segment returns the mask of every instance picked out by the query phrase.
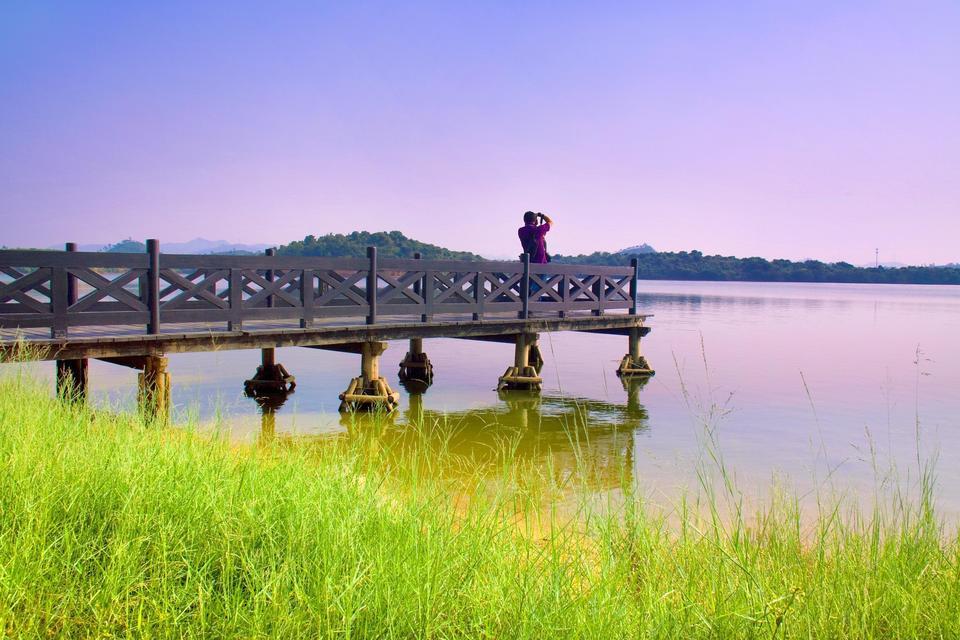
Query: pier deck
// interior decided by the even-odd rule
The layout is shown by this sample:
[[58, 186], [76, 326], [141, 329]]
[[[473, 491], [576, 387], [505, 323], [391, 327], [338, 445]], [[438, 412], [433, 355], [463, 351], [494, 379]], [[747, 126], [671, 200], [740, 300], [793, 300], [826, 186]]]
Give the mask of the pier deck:
[[361, 373], [341, 396], [344, 410], [394, 404], [394, 394], [379, 373], [379, 359], [389, 340], [410, 340], [410, 350], [401, 363], [401, 374], [432, 380], [432, 366], [422, 348], [423, 338], [463, 338], [515, 343], [515, 361], [500, 378], [500, 388], [539, 389], [542, 358], [536, 341], [542, 332], [575, 331], [628, 335], [630, 348], [617, 372], [622, 375], [652, 375], [640, 351], [640, 338], [650, 331], [637, 307], [638, 271], [636, 261], [629, 267], [534, 264], [525, 259], [517, 262], [380, 259], [372, 246], [366, 259], [275, 256], [271, 249], [263, 256], [161, 255], [158, 242], [150, 240], [145, 254], [117, 254], [68, 251], [0, 251], [0, 360], [57, 360], [59, 389], [82, 396], [86, 391], [87, 359], [93, 358], [139, 369], [145, 399], [152, 388], [162, 387], [158, 402], [168, 402], [167, 354], [232, 349], [261, 349], [264, 363], [246, 384], [248, 392], [288, 391], [296, 382], [274, 359], [274, 348], [296, 346], [361, 353]]
[[630, 315], [623, 313], [610, 313], [602, 316], [572, 315], [564, 318], [535, 316], [525, 319], [506, 317], [489, 317], [479, 322], [466, 317], [424, 323], [414, 322], [402, 317], [384, 317], [375, 325], [353, 324], [341, 320], [305, 328], [268, 321], [256, 321], [245, 324], [243, 330], [229, 330], [221, 326], [190, 323], [164, 325], [158, 334], [146, 334], [129, 327], [88, 327], [65, 338], [55, 339], [43, 334], [42, 330], [5, 330], [0, 340], [4, 360], [16, 359], [18, 343], [28, 348], [22, 352], [31, 360], [61, 360], [81, 358], [102, 358], [140, 355], [289, 347], [317, 347], [373, 341], [388, 341], [430, 338], [494, 339], [500, 337], [507, 339], [520, 333], [540, 333], [566, 331], [590, 332], [628, 336], [632, 328], [639, 328], [643, 336], [651, 330], [644, 324], [649, 315]]

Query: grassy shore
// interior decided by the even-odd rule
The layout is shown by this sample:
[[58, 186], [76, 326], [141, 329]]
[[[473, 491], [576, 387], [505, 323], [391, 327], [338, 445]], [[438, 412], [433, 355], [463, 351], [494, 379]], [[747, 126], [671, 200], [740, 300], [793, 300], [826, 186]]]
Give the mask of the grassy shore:
[[823, 505], [815, 518], [801, 517], [796, 501], [785, 496], [754, 514], [719, 517], [711, 507], [661, 515], [630, 494], [618, 513], [589, 515], [524, 536], [514, 522], [518, 506], [533, 489], [518, 480], [505, 445], [497, 482], [488, 473], [466, 474], [455, 491], [434, 472], [437, 465], [470, 465], [441, 449], [421, 447], [415, 437], [383, 445], [374, 432], [320, 446], [280, 442], [240, 449], [217, 439], [141, 423], [138, 419], [65, 406], [28, 377], [0, 378], [0, 628], [10, 637], [422, 637], [891, 638], [960, 637], [960, 543], [937, 520], [928, 483], [914, 503], [871, 505], [861, 512]]

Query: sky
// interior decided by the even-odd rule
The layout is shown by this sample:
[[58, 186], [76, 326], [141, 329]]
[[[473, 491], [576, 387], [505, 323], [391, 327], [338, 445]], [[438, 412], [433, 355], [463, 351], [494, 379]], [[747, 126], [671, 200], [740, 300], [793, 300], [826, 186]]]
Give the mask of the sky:
[[111, 242], [127, 237], [182, 241], [198, 237], [255, 243], [283, 243], [309, 235], [395, 229], [420, 240], [496, 258], [518, 254], [516, 230], [526, 209], [546, 212], [556, 221], [548, 237], [551, 253], [611, 251], [645, 242], [662, 251], [697, 249], [709, 254], [872, 263], [877, 248], [882, 261], [917, 263], [960, 262], [960, 5], [956, 0], [896, 2], [416, 2], [58, 2], [0, 0], [0, 246]]

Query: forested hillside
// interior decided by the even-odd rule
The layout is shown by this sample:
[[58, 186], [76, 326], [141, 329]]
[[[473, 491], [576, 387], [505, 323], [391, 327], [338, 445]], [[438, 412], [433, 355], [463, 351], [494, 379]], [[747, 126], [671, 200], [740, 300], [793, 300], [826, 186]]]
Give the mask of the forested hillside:
[[376, 246], [380, 257], [412, 258], [417, 251], [426, 259], [483, 260], [481, 256], [470, 252], [450, 250], [439, 246], [421, 242], [407, 237], [399, 231], [381, 232], [372, 233], [363, 231], [346, 234], [329, 234], [317, 237], [312, 235], [306, 237], [301, 241], [295, 241], [277, 248], [277, 255], [345, 257], [364, 257], [368, 246]]

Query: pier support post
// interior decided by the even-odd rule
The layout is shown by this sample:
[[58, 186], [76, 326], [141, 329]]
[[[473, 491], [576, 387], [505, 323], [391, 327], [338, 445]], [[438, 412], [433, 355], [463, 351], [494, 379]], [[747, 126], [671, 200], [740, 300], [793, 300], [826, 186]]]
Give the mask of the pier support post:
[[285, 394], [293, 391], [296, 386], [295, 377], [288, 372], [282, 364], [275, 362], [275, 348], [263, 348], [261, 352], [261, 365], [257, 369], [253, 378], [244, 381], [244, 388], [246, 395], [253, 397], [271, 394]]
[[411, 338], [409, 342], [409, 350], [399, 365], [399, 371], [398, 375], [401, 381], [419, 381], [428, 385], [432, 383], [433, 379], [433, 366], [426, 353], [423, 352], [423, 342], [422, 338]]
[[[536, 334], [522, 334], [516, 334], [514, 362], [513, 366], [508, 367], [503, 375], [499, 378], [497, 390], [528, 390], [539, 391], [542, 387], [542, 380], [530, 360], [531, 351], [530, 346], [536, 344], [538, 338]], [[539, 348], [537, 352], [539, 358]]]
[[87, 396], [88, 382], [88, 359], [82, 359], [56, 360], [56, 393], [61, 398], [73, 402], [84, 402]]
[[365, 411], [385, 411], [390, 412], [396, 409], [399, 403], [399, 394], [391, 389], [385, 379], [381, 377], [379, 368], [380, 358], [387, 346], [387, 342], [365, 342], [360, 344], [361, 362], [361, 375], [352, 379], [347, 388], [339, 397], [341, 401], [339, 408], [340, 412]]
[[538, 375], [540, 374], [544, 365], [544, 361], [542, 355], [539, 345], [539, 334], [531, 334], [531, 339], [528, 344], [528, 359], [530, 366], [532, 366]]
[[144, 357], [142, 371], [138, 376], [139, 388], [138, 398], [141, 409], [146, 416], [152, 416], [165, 421], [169, 417], [170, 401], [170, 375], [167, 369], [169, 360], [163, 356], [148, 355]]
[[617, 375], [622, 377], [641, 376], [651, 376], [655, 374], [646, 359], [641, 353], [640, 343], [642, 330], [642, 327], [631, 327], [629, 335], [629, 349], [627, 354], [623, 358], [617, 370]]

